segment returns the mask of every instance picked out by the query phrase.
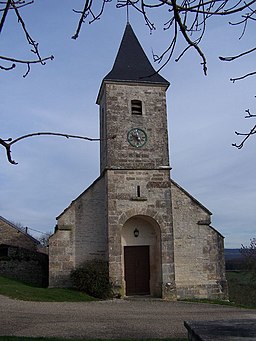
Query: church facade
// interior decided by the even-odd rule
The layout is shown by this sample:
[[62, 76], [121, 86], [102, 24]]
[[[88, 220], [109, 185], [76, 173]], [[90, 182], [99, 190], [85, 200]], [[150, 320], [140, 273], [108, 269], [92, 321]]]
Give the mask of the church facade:
[[224, 240], [221, 234], [211, 227], [211, 212], [170, 178], [170, 169], [168, 143], [166, 95], [169, 83], [153, 69], [130, 25], [127, 24], [117, 56], [112, 69], [103, 80], [97, 100], [100, 110], [100, 176], [57, 217], [58, 222], [54, 235], [50, 238], [49, 253], [49, 286], [65, 287], [70, 285], [69, 272], [87, 260], [97, 258], [107, 260], [109, 264], [109, 274], [116, 294], [123, 296], [138, 295], [149, 295], [166, 299], [187, 298], [212, 298], [223, 299], [227, 298], [227, 288], [225, 276], [224, 251]]

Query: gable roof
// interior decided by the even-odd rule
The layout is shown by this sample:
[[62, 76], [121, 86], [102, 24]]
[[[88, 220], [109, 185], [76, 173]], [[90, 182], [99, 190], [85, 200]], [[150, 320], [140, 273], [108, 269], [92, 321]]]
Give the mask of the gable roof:
[[114, 64], [112, 70], [107, 74], [103, 80], [114, 81], [122, 81], [129, 82], [133, 81], [137, 83], [142, 83], [161, 84], [169, 87], [169, 82], [155, 71], [147, 57], [136, 36], [130, 24], [128, 23], [125, 30]]
[[19, 227], [13, 223], [4, 218], [5, 217], [0, 216], [0, 221], [1, 221], [13, 228], [17, 230], [17, 231], [22, 233], [32, 240], [35, 244], [40, 244], [40, 242], [32, 236], [29, 234], [23, 229]]

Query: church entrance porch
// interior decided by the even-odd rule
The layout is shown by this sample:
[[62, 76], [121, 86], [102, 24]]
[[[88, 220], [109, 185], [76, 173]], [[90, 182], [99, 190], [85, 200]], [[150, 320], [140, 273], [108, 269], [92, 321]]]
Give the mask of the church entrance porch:
[[138, 215], [127, 220], [123, 226], [122, 231], [122, 256], [123, 282], [124, 292], [126, 296], [137, 295], [150, 295], [156, 297], [161, 297], [162, 293], [162, 274], [160, 238], [160, 229], [156, 221], [150, 217], [146, 216]]
[[132, 295], [150, 295], [150, 287], [149, 283], [150, 277], [149, 249], [149, 246], [124, 246], [124, 267], [125, 271], [126, 293], [127, 296]]

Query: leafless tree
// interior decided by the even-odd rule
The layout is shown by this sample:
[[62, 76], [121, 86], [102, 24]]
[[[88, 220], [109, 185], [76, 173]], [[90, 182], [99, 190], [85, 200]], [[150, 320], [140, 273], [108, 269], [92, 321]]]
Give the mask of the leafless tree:
[[[79, 16], [76, 30], [72, 38], [77, 39], [81, 33], [83, 25], [86, 21], [92, 23], [100, 19], [104, 14], [105, 7], [114, 2], [117, 8], [126, 8], [128, 14], [129, 8], [137, 11], [151, 32], [160, 27], [170, 32], [170, 39], [168, 45], [162, 53], [153, 55], [154, 61], [159, 64], [158, 72], [172, 60], [179, 61], [189, 50], [193, 49], [200, 59], [204, 75], [207, 75], [207, 59], [205, 54], [201, 47], [201, 43], [205, 35], [206, 29], [209, 21], [217, 17], [226, 18], [228, 24], [232, 26], [240, 26], [241, 30], [240, 41], [247, 33], [247, 28], [249, 24], [253, 24], [256, 20], [256, 0], [96, 0], [84, 0], [82, 9], [72, 9]], [[32, 37], [28, 31], [24, 21], [20, 12], [25, 7], [33, 5], [34, 0], [2, 0], [0, 3], [0, 15], [2, 12], [2, 17], [0, 23], [0, 34], [2, 30], [8, 14], [10, 11], [14, 11], [25, 35], [28, 46], [32, 46], [31, 51], [35, 58], [34, 60], [21, 60], [8, 56], [0, 56], [0, 61], [8, 64], [6, 65], [0, 65], [0, 69], [5, 70], [11, 70], [19, 63], [27, 65], [27, 70], [24, 75], [25, 78], [28, 74], [32, 64], [45, 64], [47, 60], [52, 60], [54, 56], [41, 57], [38, 44]], [[250, 46], [247, 50], [243, 51], [236, 55], [232, 56], [220, 56], [219, 59], [225, 62], [231, 62], [235, 60], [244, 58], [256, 52], [256, 46]], [[243, 141], [239, 144], [232, 144], [238, 148], [242, 148], [246, 140], [256, 132], [256, 125], [247, 133], [236, 132], [236, 134], [244, 136]], [[255, 75], [256, 71], [248, 72], [246, 70], [244, 74], [230, 79], [233, 83]], [[159, 10], [158, 18], [162, 18], [162, 10], [167, 14], [168, 20], [155, 24], [152, 18], [152, 13], [156, 14]], [[181, 39], [183, 39], [185, 47], [179, 50], [181, 45], [176, 43]], [[253, 118], [256, 116], [247, 111], [249, 117]]]
[[[189, 49], [194, 49], [201, 59], [204, 74], [207, 74], [207, 62], [206, 57], [200, 46], [200, 44], [205, 34], [208, 21], [214, 17], [230, 17], [234, 18], [234, 22], [229, 21], [229, 24], [235, 26], [240, 25], [242, 28], [240, 39], [245, 35], [247, 26], [250, 21], [255, 21], [256, 4], [255, 0], [247, 1], [237, 0], [235, 1], [225, 0], [129, 0], [116, 0], [116, 8], [127, 7], [127, 11], [129, 6], [140, 13], [150, 31], [156, 30], [157, 28], [151, 17], [152, 10], [166, 10], [170, 19], [162, 23], [162, 29], [171, 31], [170, 42], [164, 51], [159, 55], [154, 55], [154, 60], [161, 64], [158, 71], [164, 67], [172, 58], [176, 52], [178, 37], [182, 36], [186, 44], [185, 48], [181, 51], [178, 51], [178, 55], [175, 57], [175, 61], [179, 61]], [[74, 10], [80, 17], [76, 31], [72, 38], [77, 39], [81, 31], [83, 23], [87, 20], [90, 24], [99, 19], [103, 15], [105, 6], [113, 0], [101, 0], [101, 5], [99, 8], [99, 1], [85, 0], [84, 7], [80, 10]], [[256, 51], [256, 47], [252, 47], [246, 51], [242, 51], [239, 55], [228, 57], [218, 57], [223, 61], [231, 61], [243, 57]], [[256, 71], [234, 78], [230, 78], [233, 82], [256, 74]]]
[[24, 227], [24, 226], [21, 222], [17, 221], [11, 221], [12, 225], [13, 224], [19, 229], [25, 232], [27, 232], [26, 227]]
[[243, 244], [240, 250], [241, 254], [244, 256], [245, 262], [249, 271], [253, 274], [252, 275], [256, 278], [256, 238], [252, 238], [250, 241], [250, 245], [248, 246], [244, 246]]
[[40, 237], [39, 238], [40, 244], [44, 247], [48, 247], [49, 245], [49, 239], [53, 233], [51, 231], [47, 231], [49, 232], [42, 233]]

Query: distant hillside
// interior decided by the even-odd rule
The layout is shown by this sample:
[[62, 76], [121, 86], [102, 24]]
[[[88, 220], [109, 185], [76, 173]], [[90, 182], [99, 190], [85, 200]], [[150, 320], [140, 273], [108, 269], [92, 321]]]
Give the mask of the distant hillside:
[[238, 259], [242, 258], [242, 256], [240, 252], [240, 249], [225, 249], [224, 252], [226, 262], [228, 260]]
[[234, 271], [235, 270], [241, 270], [245, 268], [244, 258], [240, 252], [240, 249], [226, 249], [224, 250], [225, 260], [226, 270]]

